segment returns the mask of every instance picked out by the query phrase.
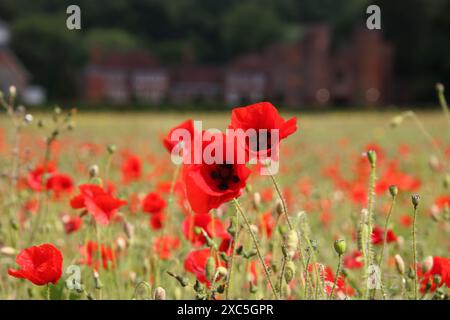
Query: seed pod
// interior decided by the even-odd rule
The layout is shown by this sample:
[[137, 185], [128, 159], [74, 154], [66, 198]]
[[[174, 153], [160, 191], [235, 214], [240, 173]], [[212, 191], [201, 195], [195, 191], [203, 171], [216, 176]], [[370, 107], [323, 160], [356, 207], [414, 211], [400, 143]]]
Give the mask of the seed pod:
[[392, 197], [396, 197], [398, 193], [398, 187], [395, 185], [391, 185], [390, 187], [389, 185], [389, 190], [390, 194]]
[[367, 157], [372, 168], [375, 167], [377, 158], [376, 152], [374, 150], [371, 150], [367, 151]]
[[259, 192], [254, 192], [253, 195], [253, 206], [255, 210], [258, 210], [261, 204], [261, 196]]
[[166, 294], [165, 290], [161, 287], [157, 287], [154, 291], [154, 300], [166, 300]]
[[212, 282], [214, 280], [216, 267], [216, 263], [214, 258], [213, 257], [209, 257], [207, 260], [205, 269], [206, 277], [208, 280]]
[[346, 241], [343, 239], [339, 239], [334, 242], [334, 248], [336, 252], [337, 252], [339, 256], [343, 255], [346, 251]]
[[286, 283], [288, 283], [289, 284], [291, 282], [295, 275], [296, 268], [294, 263], [292, 262], [294, 261], [289, 261], [286, 263], [284, 277], [285, 277]]
[[405, 273], [405, 266], [404, 261], [400, 255], [398, 254], [397, 254], [394, 256], [396, 268], [398, 272], [400, 275], [404, 275]]
[[416, 209], [420, 202], [420, 195], [416, 194], [413, 194], [411, 198], [413, 206], [414, 206], [414, 209]]

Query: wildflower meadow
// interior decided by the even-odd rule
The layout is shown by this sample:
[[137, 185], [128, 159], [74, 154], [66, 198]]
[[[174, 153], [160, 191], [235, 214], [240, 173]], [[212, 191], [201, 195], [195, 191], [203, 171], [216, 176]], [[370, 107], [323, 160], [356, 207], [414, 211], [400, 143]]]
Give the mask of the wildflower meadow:
[[[389, 300], [448, 300], [450, 284], [450, 120], [443, 86], [438, 84], [436, 104], [427, 112], [401, 111], [331, 112], [311, 114], [277, 108], [268, 101], [239, 106], [221, 112], [99, 113], [77, 111], [76, 107], [56, 106], [52, 112], [35, 112], [17, 103], [15, 87], [1, 94], [0, 144], [0, 299], [98, 300], [103, 299], [180, 299], [223, 300], [227, 299], [352, 300], [370, 299]], [[228, 129], [253, 130], [257, 133], [265, 132], [266, 140], [257, 135], [252, 145], [248, 136], [234, 139], [233, 151], [242, 151], [241, 163], [219, 151], [229, 150]], [[174, 132], [184, 133], [190, 140], [175, 138]], [[198, 162], [184, 160], [198, 154]], [[202, 122], [201, 132], [193, 123]], [[267, 169], [276, 162], [276, 170]], [[207, 152], [212, 159], [202, 158]]]

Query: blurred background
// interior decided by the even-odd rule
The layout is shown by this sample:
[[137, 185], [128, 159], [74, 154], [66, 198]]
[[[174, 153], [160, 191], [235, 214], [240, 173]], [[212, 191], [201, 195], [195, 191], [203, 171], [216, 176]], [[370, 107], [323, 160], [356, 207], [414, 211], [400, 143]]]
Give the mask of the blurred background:
[[[164, 109], [222, 109], [268, 99], [279, 107], [308, 110], [318, 110], [334, 108], [390, 108], [396, 106], [428, 107], [436, 102], [434, 85], [438, 82], [450, 84], [450, 0], [410, 0], [376, 1], [354, 0], [113, 0], [106, 1], [24, 0], [0, 0], [0, 89], [4, 91], [12, 84], [17, 86], [22, 100], [29, 105], [76, 104], [78, 108], [95, 109], [153, 110]], [[81, 9], [81, 30], [68, 30], [66, 26], [66, 7], [76, 3]], [[381, 7], [381, 30], [368, 30], [366, 9], [371, 3]]]

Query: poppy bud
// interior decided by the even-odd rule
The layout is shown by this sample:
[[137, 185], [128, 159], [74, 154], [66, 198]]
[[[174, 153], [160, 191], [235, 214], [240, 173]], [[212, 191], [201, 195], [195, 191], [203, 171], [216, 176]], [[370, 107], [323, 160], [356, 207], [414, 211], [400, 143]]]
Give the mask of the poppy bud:
[[126, 221], [124, 221], [123, 225], [123, 229], [128, 239], [132, 239], [134, 235], [134, 226], [130, 223]]
[[166, 294], [165, 290], [161, 287], [157, 287], [154, 291], [154, 300], [166, 300]]
[[287, 283], [289, 284], [292, 280], [294, 278], [296, 269], [294, 264], [293, 261], [289, 261], [286, 263], [285, 270], [285, 274], [284, 274], [286, 282]]
[[187, 278], [185, 277], [180, 276], [173, 273], [169, 271], [167, 271], [167, 275], [168, 274], [177, 280], [182, 287], [185, 287], [189, 285], [189, 282]]
[[432, 256], [427, 256], [423, 262], [423, 266], [422, 268], [424, 273], [426, 273], [432, 269], [433, 265], [433, 258]]
[[75, 129], [76, 125], [76, 123], [72, 121], [67, 125], [67, 130], [71, 131]]
[[58, 106], [54, 108], [54, 114], [57, 115], [61, 114], [61, 110], [62, 111], [60, 107], [58, 107]]
[[235, 236], [236, 238], [237, 231], [236, 227], [237, 223], [237, 218], [233, 216], [230, 220], [230, 224], [228, 228], [227, 229], [228, 232], [234, 240]]
[[376, 152], [374, 150], [370, 150], [368, 151], [367, 152], [367, 157], [370, 163], [372, 168], [375, 167], [377, 158]]
[[249, 259], [257, 255], [257, 253], [256, 249], [252, 248], [254, 249], [249, 250], [251, 251], [245, 252], [244, 251], [243, 256], [248, 259]]
[[404, 275], [405, 273], [405, 266], [404, 261], [400, 255], [398, 254], [397, 254], [394, 256], [396, 268], [398, 272], [400, 275]]
[[16, 250], [15, 249], [11, 247], [4, 246], [0, 248], [0, 252], [2, 255], [9, 256], [14, 256], [16, 254]]
[[24, 117], [24, 122], [27, 124], [31, 124], [33, 120], [33, 116], [30, 114], [26, 114]]
[[243, 249], [244, 249], [242, 245], [240, 245], [236, 250], [236, 254], [238, 255], [242, 255], [243, 253]]
[[284, 210], [283, 205], [281, 200], [278, 200], [276, 204], [276, 212], [280, 217], [284, 212]]
[[199, 293], [204, 292], [205, 287], [203, 286], [205, 285], [201, 284], [197, 279], [193, 287], [195, 292]]
[[337, 252], [339, 256], [343, 255], [346, 251], [346, 241], [343, 239], [339, 239], [334, 242], [334, 248], [336, 252]]
[[95, 270], [93, 272], [94, 281], [96, 290], [97, 289], [98, 290], [102, 289], [103, 285], [100, 279], [99, 273]]
[[89, 167], [89, 175], [91, 179], [92, 179], [98, 176], [99, 171], [99, 167], [97, 165], [93, 165]]
[[225, 289], [225, 286], [222, 284], [218, 286], [217, 287], [216, 289], [219, 294], [220, 294], [224, 293]]
[[259, 206], [260, 208], [261, 202], [261, 196], [259, 192], [255, 192], [253, 195], [253, 206], [255, 210], [258, 210]]
[[217, 271], [218, 275], [222, 277], [226, 277], [228, 275], [228, 271], [225, 267], [221, 266], [220, 265], [217, 269]]
[[292, 258], [294, 256], [298, 246], [298, 235], [296, 231], [295, 230], [291, 230], [286, 233], [285, 234], [285, 242], [286, 252], [288, 256], [288, 257]]
[[436, 89], [438, 93], [439, 94], [443, 94], [445, 89], [444, 85], [441, 83], [437, 83], [436, 85]]
[[442, 166], [439, 160], [435, 155], [432, 155], [429, 157], [428, 164], [430, 168], [430, 169], [437, 172], [441, 170]]
[[250, 283], [249, 290], [251, 294], [256, 294], [258, 292], [258, 288], [251, 280]]
[[398, 193], [398, 187], [395, 185], [391, 185], [390, 187], [389, 185], [389, 190], [390, 194], [392, 197], [396, 197]]
[[411, 198], [412, 202], [412, 203], [414, 207], [414, 209], [416, 209], [420, 202], [420, 195], [416, 194], [414, 196], [413, 194]]
[[17, 90], [15, 86], [10, 86], [9, 89], [9, 93], [11, 98], [14, 99], [16, 97], [17, 91]]
[[214, 279], [215, 275], [216, 263], [214, 258], [213, 257], [209, 257], [206, 263], [205, 270], [206, 278], [210, 281], [212, 282]]
[[107, 146], [107, 150], [109, 154], [113, 154], [115, 153], [117, 149], [116, 145], [112, 144], [111, 144]]
[[248, 183], [245, 187], [245, 190], [249, 193], [253, 192], [252, 191], [252, 186], [249, 184]]

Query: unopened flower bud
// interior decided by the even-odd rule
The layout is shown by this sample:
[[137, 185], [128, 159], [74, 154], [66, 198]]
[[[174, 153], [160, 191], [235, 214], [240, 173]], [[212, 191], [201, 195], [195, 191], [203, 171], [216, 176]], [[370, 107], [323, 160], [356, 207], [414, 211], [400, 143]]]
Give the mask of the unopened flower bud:
[[166, 300], [166, 294], [165, 290], [161, 287], [157, 287], [154, 291], [154, 296], [153, 294], [154, 300]]
[[298, 235], [296, 231], [295, 230], [291, 230], [284, 234], [285, 242], [285, 246], [286, 252], [288, 257], [292, 258], [297, 250], [298, 246]]
[[396, 268], [398, 272], [400, 275], [404, 275], [405, 273], [405, 266], [404, 261], [400, 255], [398, 254], [397, 254], [394, 256]]
[[95, 288], [98, 290], [102, 289], [103, 285], [100, 279], [99, 273], [95, 270], [94, 269], [93, 274], [95, 284]]
[[17, 90], [15, 86], [10, 86], [9, 89], [9, 93], [12, 99], [13, 97], [13, 100], [16, 96], [17, 92]]
[[213, 257], [209, 257], [207, 260], [205, 270], [206, 278], [210, 281], [212, 282], [214, 280], [216, 265], [215, 259]]
[[225, 267], [221, 266], [220, 265], [217, 269], [217, 274], [222, 277], [227, 277], [228, 273], [228, 271]]
[[376, 152], [374, 150], [370, 150], [368, 151], [367, 152], [367, 159], [368, 157], [369, 162], [371, 165], [371, 167], [375, 167], [377, 158]]
[[110, 154], [114, 154], [115, 153], [117, 149], [116, 145], [112, 144], [111, 144], [107, 146], [107, 150]]
[[93, 165], [89, 167], [89, 175], [91, 179], [92, 179], [98, 176], [99, 172], [99, 169], [98, 165]]
[[412, 194], [411, 200], [414, 207], [416, 209], [420, 202], [420, 195], [416, 194], [414, 194], [413, 196]]
[[346, 251], [346, 241], [343, 239], [339, 239], [334, 242], [334, 248], [336, 252], [337, 252], [339, 256], [343, 255]]
[[391, 185], [390, 187], [389, 185], [389, 190], [390, 194], [392, 197], [396, 197], [398, 193], [398, 187], [395, 185]]
[[33, 121], [33, 116], [30, 114], [26, 114], [24, 117], [24, 122], [27, 124], [31, 124]]
[[294, 262], [290, 260], [290, 261], [287, 262], [285, 268], [285, 274], [284, 274], [286, 282], [287, 283], [289, 284], [291, 282], [295, 275], [296, 268]]
[[283, 213], [284, 215], [284, 210], [282, 201], [280, 200], [278, 200], [276, 204], [276, 212], [280, 217]]
[[254, 192], [253, 195], [253, 206], [256, 211], [260, 206], [261, 204], [261, 196], [259, 192]]
[[445, 89], [444, 85], [441, 83], [437, 83], [436, 86], [436, 90], [437, 90], [439, 94], [443, 94]]

